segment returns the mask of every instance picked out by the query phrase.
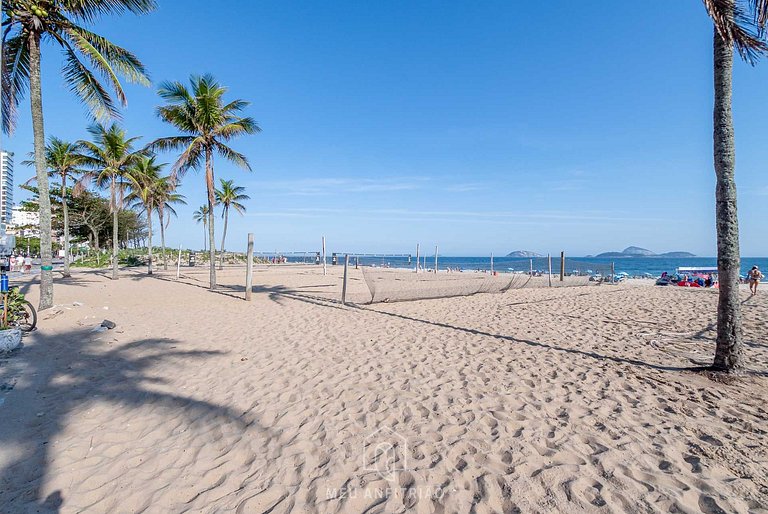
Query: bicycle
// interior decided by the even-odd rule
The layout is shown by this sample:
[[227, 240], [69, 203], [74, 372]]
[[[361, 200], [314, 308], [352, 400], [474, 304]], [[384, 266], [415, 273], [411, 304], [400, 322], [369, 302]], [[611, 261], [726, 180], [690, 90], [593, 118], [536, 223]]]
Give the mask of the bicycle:
[[18, 287], [13, 287], [5, 294], [0, 299], [0, 313], [2, 325], [8, 327], [17, 328], [23, 332], [30, 332], [35, 329], [37, 321], [37, 312], [31, 303], [25, 299], [23, 294], [19, 291]]

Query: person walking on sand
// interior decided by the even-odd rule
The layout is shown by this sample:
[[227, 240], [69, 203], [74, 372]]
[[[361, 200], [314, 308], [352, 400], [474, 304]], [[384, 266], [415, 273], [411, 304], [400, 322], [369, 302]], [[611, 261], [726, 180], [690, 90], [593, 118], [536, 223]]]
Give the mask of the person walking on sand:
[[758, 266], [753, 266], [748, 274], [748, 278], [749, 286], [752, 295], [756, 295], [759, 282], [763, 278], [763, 274], [759, 270]]

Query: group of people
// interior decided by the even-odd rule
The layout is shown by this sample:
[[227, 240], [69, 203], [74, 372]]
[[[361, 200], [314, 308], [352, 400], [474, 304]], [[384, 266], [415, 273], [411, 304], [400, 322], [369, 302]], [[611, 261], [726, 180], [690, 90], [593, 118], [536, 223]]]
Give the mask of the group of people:
[[32, 267], [33, 261], [30, 255], [25, 256], [21, 254], [17, 255], [12, 255], [9, 259], [9, 263], [10, 271], [17, 271], [23, 273], [30, 272]]

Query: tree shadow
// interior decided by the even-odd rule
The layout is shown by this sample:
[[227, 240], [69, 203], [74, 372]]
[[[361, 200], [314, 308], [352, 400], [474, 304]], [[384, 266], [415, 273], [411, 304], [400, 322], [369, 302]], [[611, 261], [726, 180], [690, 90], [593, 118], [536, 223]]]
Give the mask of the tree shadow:
[[[525, 339], [503, 334], [495, 334], [476, 329], [468, 328], [435, 321], [421, 319], [409, 316], [357, 306], [359, 309], [409, 321], [421, 323], [475, 335], [484, 336], [529, 346], [535, 348], [550, 350], [567, 354], [585, 357], [599, 361], [610, 361], [615, 363], [624, 364], [650, 369], [672, 372], [699, 371], [709, 371], [712, 367], [706, 366], [668, 366], [650, 363], [642, 360], [601, 354], [597, 352], [564, 347], [553, 344]], [[751, 372], [751, 374], [762, 375], [762, 372]]]
[[147, 386], [168, 382], [163, 378], [152, 374], [152, 366], [167, 359], [201, 360], [225, 353], [217, 350], [189, 351], [177, 349], [176, 341], [169, 339], [146, 339], [110, 346], [92, 330], [81, 329], [68, 332], [53, 334], [37, 333], [30, 335], [32, 343], [0, 359], [0, 410], [0, 448], [6, 449], [0, 474], [0, 512], [58, 512], [66, 500], [66, 491], [57, 490], [43, 498], [43, 485], [46, 481], [53, 455], [49, 450], [51, 444], [65, 428], [67, 418], [97, 398], [117, 407], [137, 408], [149, 404], [182, 413], [191, 424], [200, 422], [230, 426], [239, 432], [254, 429], [260, 434], [272, 434], [248, 412], [235, 412], [229, 407], [175, 394], [162, 392]]

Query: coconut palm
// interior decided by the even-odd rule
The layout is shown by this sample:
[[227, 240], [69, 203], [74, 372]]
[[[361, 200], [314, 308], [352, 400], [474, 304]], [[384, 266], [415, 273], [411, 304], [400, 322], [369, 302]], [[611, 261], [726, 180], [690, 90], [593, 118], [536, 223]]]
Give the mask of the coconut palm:
[[118, 280], [118, 250], [119, 246], [118, 215], [123, 206], [125, 189], [129, 184], [125, 182], [128, 170], [145, 156], [143, 150], [134, 150], [134, 143], [141, 138], [137, 137], [128, 138], [124, 129], [113, 123], [108, 127], [96, 122], [87, 129], [93, 137], [93, 141], [82, 140], [78, 142], [82, 149], [83, 164], [93, 170], [84, 175], [83, 185], [93, 178], [100, 187], [110, 187], [110, 207], [113, 217], [113, 249], [112, 254], [113, 264], [112, 279]]
[[[63, 275], [67, 277], [71, 276], [70, 267], [70, 233], [67, 183], [69, 179], [75, 181], [76, 177], [81, 176], [84, 171], [81, 167], [83, 160], [79, 152], [79, 146], [74, 143], [68, 142], [52, 136], [48, 141], [45, 148], [45, 158], [49, 178], [59, 178], [61, 205], [63, 216], [64, 244], [64, 266]], [[22, 164], [29, 166], [35, 166], [34, 151], [29, 154], [32, 160], [23, 160]], [[30, 181], [37, 180], [34, 176]]]
[[155, 162], [156, 157], [142, 156], [130, 166], [125, 176], [130, 186], [131, 191], [126, 197], [126, 201], [132, 207], [139, 207], [144, 208], [147, 217], [148, 255], [148, 274], [153, 275], [152, 214], [156, 209], [160, 190], [167, 187], [165, 183], [169, 178], [161, 176], [161, 172], [164, 165]]
[[737, 1], [733, 0], [704, 0], [705, 6], [714, 23], [714, 165], [716, 177], [716, 214], [719, 290], [717, 321], [717, 343], [713, 367], [718, 370], [729, 371], [743, 367], [744, 363], [740, 313], [739, 286], [740, 263], [736, 189], [735, 182], [735, 140], [731, 105], [733, 54], [734, 47], [746, 61], [753, 63], [759, 55], [768, 51], [764, 38], [768, 13], [768, 0]]
[[207, 228], [209, 209], [208, 205], [202, 205], [193, 213], [193, 217], [196, 222], [203, 224], [204, 232], [204, 252], [207, 248]]
[[46, 171], [45, 142], [40, 64], [41, 60], [41, 41], [46, 40], [58, 43], [64, 54], [63, 76], [66, 84], [86, 105], [93, 116], [101, 119], [117, 115], [117, 108], [114, 100], [97, 75], [105, 77], [120, 104], [127, 104], [118, 74], [132, 82], [149, 85], [144, 65], [131, 53], [83, 27], [82, 23], [93, 24], [103, 15], [131, 12], [137, 14], [147, 13], [155, 8], [155, 0], [43, 0], [34, 2], [27, 0], [10, 0], [2, 2], [3, 21], [2, 54], [2, 124], [4, 132], [12, 134], [17, 118], [18, 106], [29, 88], [34, 147], [36, 176], [40, 195], [41, 283], [39, 309], [47, 309], [53, 305], [51, 218], [48, 177]]
[[244, 194], [245, 188], [241, 186], [235, 186], [232, 180], [226, 180], [220, 179], [221, 189], [216, 189], [215, 193], [217, 204], [223, 206], [222, 215], [224, 223], [219, 264], [219, 269], [223, 269], [223, 264], [225, 248], [225, 241], [227, 232], [228, 216], [230, 207], [233, 208], [242, 215], [246, 209], [242, 202], [251, 198], [248, 195]]
[[[204, 163], [208, 202], [208, 212], [213, 214], [215, 202], [213, 155], [216, 153], [240, 167], [247, 170], [251, 169], [246, 157], [224, 144], [238, 136], [259, 132], [260, 128], [252, 118], [238, 115], [249, 103], [238, 99], [224, 104], [223, 97], [227, 90], [210, 75], [206, 74], [201, 77], [194, 76], [190, 78], [191, 90], [179, 82], [166, 82], [161, 85], [158, 94], [167, 103], [156, 110], [160, 118], [178, 129], [181, 135], [156, 139], [151, 146], [155, 150], [182, 150], [181, 154], [173, 168], [175, 173], [183, 174], [190, 169], [199, 169]], [[214, 228], [213, 216], [209, 216], [208, 231], [210, 262], [210, 289], [214, 288], [216, 283]]]
[[167, 270], [167, 259], [165, 241], [165, 232], [170, 222], [171, 216], [178, 216], [173, 205], [186, 205], [185, 196], [176, 192], [177, 182], [169, 176], [164, 178], [158, 186], [155, 209], [157, 213], [160, 224], [162, 254], [164, 270]]

